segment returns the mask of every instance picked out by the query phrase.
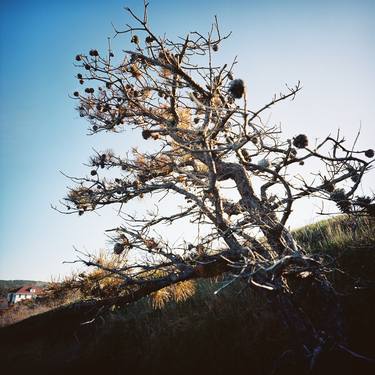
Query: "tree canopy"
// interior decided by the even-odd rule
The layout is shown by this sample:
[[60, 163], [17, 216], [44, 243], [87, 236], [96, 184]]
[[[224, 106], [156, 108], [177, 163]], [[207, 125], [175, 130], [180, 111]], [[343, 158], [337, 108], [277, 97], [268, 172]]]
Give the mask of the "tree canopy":
[[[335, 202], [339, 213], [374, 216], [373, 197], [360, 196], [356, 193], [364, 175], [371, 167], [374, 157], [373, 149], [356, 150], [355, 143], [348, 145], [339, 133], [317, 142], [309, 139], [303, 130], [291, 139], [284, 139], [280, 128], [264, 121], [263, 116], [271, 107], [285, 100], [293, 100], [302, 88], [300, 82], [293, 86], [286, 86], [286, 92], [275, 96], [261, 108], [253, 109], [248, 100], [246, 82], [235, 74], [236, 60], [220, 66], [215, 63], [215, 55], [220, 53], [223, 42], [231, 35], [222, 35], [216, 17], [208, 35], [195, 31], [174, 41], [154, 34], [149, 25], [146, 2], [142, 18], [127, 9], [134, 24], [115, 32], [116, 37], [126, 37], [130, 43], [129, 48], [121, 53], [114, 52], [109, 42], [106, 53], [94, 49], [76, 56], [76, 64], [82, 71], [76, 76], [83, 89], [73, 93], [80, 116], [88, 119], [90, 135], [105, 132], [130, 132], [150, 142], [150, 150], [144, 151], [134, 148], [121, 155], [109, 150], [94, 153], [87, 176], [72, 178], [74, 184], [63, 203], [67, 213], [85, 214], [110, 205], [116, 205], [124, 225], [107, 230], [113, 241], [113, 251], [119, 260], [105, 263], [88, 254], [79, 257], [80, 261], [101, 271], [101, 277], [116, 280], [116, 287], [106, 296], [108, 303], [127, 303], [176, 284], [199, 278], [226, 274], [226, 284], [240, 279], [250, 286], [268, 291], [277, 297], [288, 294], [288, 275], [312, 276], [322, 287], [329, 288], [322, 274], [322, 258], [306, 254], [286, 227], [296, 201], [309, 197]], [[169, 225], [181, 220], [196, 228], [195, 235], [173, 244], [160, 231], [160, 225]], [[128, 202], [148, 196], [158, 197], [157, 208], [135, 216], [126, 211]], [[315, 175], [304, 173], [307, 164], [316, 161], [320, 166]], [[163, 201], [169, 198], [177, 200], [174, 212], [166, 212]], [[284, 307], [292, 318], [291, 306], [283, 302]], [[315, 348], [319, 335], [314, 331], [316, 342], [308, 347]]]

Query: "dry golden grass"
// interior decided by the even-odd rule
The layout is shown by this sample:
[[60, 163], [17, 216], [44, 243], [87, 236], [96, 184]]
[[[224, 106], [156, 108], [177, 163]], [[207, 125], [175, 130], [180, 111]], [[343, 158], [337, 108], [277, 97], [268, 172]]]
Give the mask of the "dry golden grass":
[[4, 327], [9, 325], [14, 324], [20, 321], [28, 318], [34, 315], [37, 315], [43, 313], [59, 306], [61, 302], [54, 301], [56, 302], [49, 302], [48, 304], [40, 303], [33, 301], [25, 301], [23, 302], [19, 302], [11, 307], [0, 315], [0, 327]]
[[167, 303], [172, 301], [177, 302], [184, 302], [189, 298], [193, 297], [196, 291], [196, 282], [192, 280], [189, 280], [172, 285], [162, 289], [150, 295], [151, 303], [154, 309], [162, 309]]

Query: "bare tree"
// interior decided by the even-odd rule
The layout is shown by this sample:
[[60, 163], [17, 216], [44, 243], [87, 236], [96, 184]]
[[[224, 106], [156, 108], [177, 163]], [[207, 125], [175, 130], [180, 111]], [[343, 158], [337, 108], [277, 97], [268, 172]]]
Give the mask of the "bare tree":
[[[80, 115], [88, 119], [90, 133], [131, 131], [151, 143], [148, 153], [133, 149], [125, 155], [118, 155], [111, 151], [97, 152], [90, 159], [90, 173], [85, 177], [72, 179], [76, 184], [70, 190], [64, 203], [67, 213], [85, 214], [109, 205], [118, 205], [118, 212], [124, 221], [122, 226], [106, 231], [114, 241], [114, 253], [121, 254], [123, 261], [115, 266], [107, 266], [92, 256], [80, 257], [79, 261], [102, 270], [104, 275], [117, 280], [116, 294], [94, 302], [99, 306], [129, 303], [161, 289], [188, 280], [226, 274], [227, 284], [239, 280], [265, 293], [274, 303], [312, 364], [328, 336], [343, 346], [345, 341], [338, 317], [339, 309], [334, 291], [324, 276], [322, 259], [308, 254], [297, 244], [286, 225], [296, 201], [306, 197], [315, 197], [334, 202], [341, 213], [374, 215], [373, 198], [354, 196], [364, 174], [370, 169], [374, 154], [372, 149], [359, 151], [347, 146], [340, 135], [328, 137], [313, 145], [304, 133], [283, 141], [279, 127], [269, 126], [262, 121], [262, 115], [276, 103], [293, 98], [301, 89], [300, 83], [273, 97], [271, 101], [259, 109], [249, 109], [247, 102], [245, 81], [234, 77], [235, 62], [221, 66], [214, 65], [214, 56], [229, 35], [221, 35], [216, 18], [207, 36], [195, 31], [175, 41], [155, 35], [149, 27], [146, 2], [142, 18], [127, 9], [135, 25], [128, 25], [124, 31], [115, 29], [116, 37], [127, 35], [133, 47], [119, 56], [115, 55], [110, 45], [105, 55], [94, 49], [76, 56], [76, 65], [84, 70], [76, 76], [85, 89], [74, 93]], [[325, 319], [317, 325], [294, 303], [288, 280], [291, 275], [307, 278], [322, 292], [322, 301], [327, 307]], [[159, 231], [163, 224], [170, 225], [183, 220], [198, 231], [178, 244], [172, 243]], [[141, 215], [131, 215], [127, 210], [127, 202], [148, 196], [158, 199], [158, 209]], [[319, 173], [309, 176], [302, 170], [314, 160], [320, 163]], [[178, 201], [175, 212], [167, 212], [165, 203], [168, 198]]]

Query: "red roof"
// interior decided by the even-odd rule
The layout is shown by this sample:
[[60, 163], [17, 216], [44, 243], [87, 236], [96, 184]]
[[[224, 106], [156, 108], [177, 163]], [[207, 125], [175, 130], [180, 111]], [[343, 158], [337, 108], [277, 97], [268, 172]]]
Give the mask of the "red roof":
[[[12, 293], [21, 294], [40, 294], [42, 291], [42, 289], [35, 286], [29, 285], [25, 286], [24, 286], [12, 292]], [[33, 292], [30, 291], [33, 290]]]

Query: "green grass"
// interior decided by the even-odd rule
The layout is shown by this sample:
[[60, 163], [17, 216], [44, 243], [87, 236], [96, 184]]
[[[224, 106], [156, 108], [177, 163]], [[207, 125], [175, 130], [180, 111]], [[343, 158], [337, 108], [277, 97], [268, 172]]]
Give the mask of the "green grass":
[[[365, 283], [368, 281], [375, 281], [375, 220], [361, 218], [354, 220], [349, 220], [344, 216], [340, 216], [336, 218], [322, 221], [299, 229], [294, 231], [294, 236], [297, 241], [308, 253], [319, 254], [326, 257], [328, 264], [330, 259], [333, 266], [342, 271], [341, 276], [345, 275], [353, 281], [359, 283]], [[340, 272], [336, 272], [338, 278]], [[340, 281], [336, 280], [337, 284]]]
[[314, 224], [303, 227], [292, 232], [296, 239], [307, 252], [314, 253], [327, 253], [335, 256], [340, 255], [343, 250], [348, 251], [354, 249], [358, 249], [362, 247], [369, 247], [375, 245], [375, 223], [369, 219], [361, 218], [348, 220], [345, 216], [340, 216], [335, 218], [321, 221]]

